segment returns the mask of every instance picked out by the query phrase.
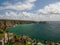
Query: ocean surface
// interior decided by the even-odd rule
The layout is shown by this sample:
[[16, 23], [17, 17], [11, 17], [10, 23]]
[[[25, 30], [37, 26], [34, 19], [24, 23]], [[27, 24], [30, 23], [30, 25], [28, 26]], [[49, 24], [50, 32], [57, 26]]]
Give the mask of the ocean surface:
[[33, 39], [35, 39], [39, 41], [47, 40], [48, 41], [60, 41], [60, 21], [52, 21], [54, 22], [50, 21], [52, 22], [46, 22], [46, 24], [40, 23], [42, 24], [17, 24], [12, 27], [6, 29], [10, 32], [12, 32], [18, 35], [19, 35], [23, 34], [28, 36], [32, 38]]

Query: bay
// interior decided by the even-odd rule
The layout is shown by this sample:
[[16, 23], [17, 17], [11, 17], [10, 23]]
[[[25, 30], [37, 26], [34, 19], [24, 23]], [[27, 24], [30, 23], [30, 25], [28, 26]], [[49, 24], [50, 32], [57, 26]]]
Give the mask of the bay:
[[45, 23], [47, 24], [40, 23], [42, 24], [17, 24], [12, 27], [6, 29], [10, 32], [12, 32], [18, 35], [22, 35], [20, 34], [26, 35], [32, 38], [32, 39], [36, 39], [37, 41], [41, 41], [45, 40], [50, 41], [60, 41], [60, 21], [53, 21], [55, 22], [52, 21], [50, 22]]

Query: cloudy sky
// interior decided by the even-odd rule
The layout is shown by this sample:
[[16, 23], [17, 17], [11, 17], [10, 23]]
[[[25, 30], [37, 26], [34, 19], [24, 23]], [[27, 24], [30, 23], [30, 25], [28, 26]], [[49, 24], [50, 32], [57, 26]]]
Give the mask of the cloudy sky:
[[0, 19], [8, 19], [21, 20], [27, 20], [40, 21], [60, 21], [60, 0], [0, 0]]

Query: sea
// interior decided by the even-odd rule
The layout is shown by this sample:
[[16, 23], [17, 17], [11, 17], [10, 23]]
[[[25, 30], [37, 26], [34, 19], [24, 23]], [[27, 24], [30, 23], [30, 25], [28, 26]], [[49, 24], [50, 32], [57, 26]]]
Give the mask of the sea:
[[18, 35], [26, 35], [30, 37], [32, 39], [36, 39], [38, 41], [45, 41], [43, 40], [52, 41], [60, 41], [60, 21], [47, 21], [46, 23], [42, 23], [38, 24], [39, 23], [35, 24], [34, 23], [28, 24], [16, 24], [12, 27], [7, 28], [8, 31]]

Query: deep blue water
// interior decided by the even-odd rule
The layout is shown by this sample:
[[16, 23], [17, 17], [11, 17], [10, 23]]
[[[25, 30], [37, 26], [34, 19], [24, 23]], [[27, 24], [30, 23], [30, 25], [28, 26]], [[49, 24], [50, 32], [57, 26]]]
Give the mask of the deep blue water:
[[14, 25], [14, 26], [7, 29], [9, 31], [19, 35], [23, 34], [27, 35], [33, 39], [40, 40], [44, 41], [42, 40], [54, 41], [60, 41], [60, 22], [58, 21], [59, 22], [53, 21], [55, 22], [48, 22], [45, 24], [22, 24]]

